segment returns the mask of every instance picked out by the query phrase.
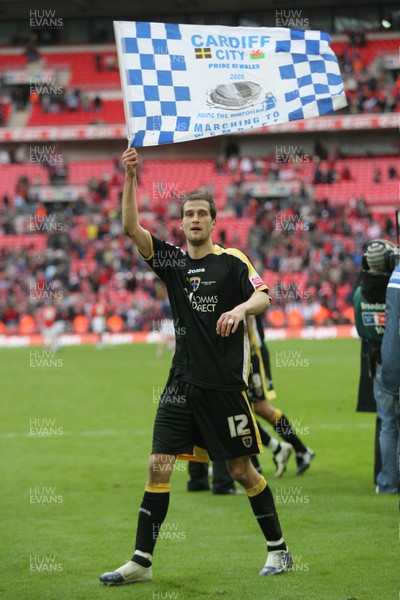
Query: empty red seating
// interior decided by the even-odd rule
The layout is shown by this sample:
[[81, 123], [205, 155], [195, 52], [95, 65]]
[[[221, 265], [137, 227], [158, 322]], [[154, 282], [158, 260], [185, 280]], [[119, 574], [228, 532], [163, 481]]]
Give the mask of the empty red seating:
[[[397, 201], [398, 197], [399, 179], [388, 179], [388, 168], [393, 165], [397, 167], [397, 172], [400, 173], [400, 162], [398, 157], [384, 157], [362, 158], [355, 157], [338, 160], [335, 163], [335, 170], [340, 174], [346, 165], [351, 171], [352, 180], [339, 180], [331, 184], [318, 184], [315, 189], [316, 197], [319, 200], [326, 198], [332, 202], [339, 204], [347, 204], [350, 197], [358, 198], [362, 197], [369, 204], [382, 204]], [[306, 162], [303, 166], [303, 172], [310, 182], [312, 181], [315, 165]], [[374, 182], [375, 169], [379, 169], [381, 174], [381, 180], [378, 184]]]
[[[369, 39], [364, 47], [357, 46], [353, 51], [356, 51], [363, 61], [366, 66], [370, 64], [375, 58], [379, 57], [383, 54], [394, 54], [398, 53], [399, 40], [395, 38], [382, 38], [384, 39], [373, 40]], [[347, 47], [348, 50], [350, 47], [347, 41], [341, 42], [332, 42], [331, 46], [336, 55], [341, 55]]]
[[2, 114], [2, 118], [3, 126], [7, 126], [8, 119], [10, 118], [12, 110], [12, 104], [9, 102], [3, 102], [0, 107]]
[[18, 179], [22, 177], [28, 177], [30, 183], [39, 182], [43, 185], [48, 185], [49, 179], [48, 171], [43, 165], [26, 163], [27, 164], [14, 164], [0, 165], [0, 208], [2, 204], [2, 200], [5, 195], [9, 196], [11, 207], [15, 203], [13, 201], [16, 190]]
[[152, 205], [166, 208], [167, 204], [172, 201], [179, 203], [180, 197], [186, 192], [201, 187], [205, 187], [213, 192], [218, 211], [226, 207], [226, 188], [230, 181], [231, 176], [227, 174], [217, 174], [215, 170], [214, 161], [209, 159], [182, 159], [144, 160], [139, 192], [139, 198], [147, 197]]
[[9, 68], [12, 69], [25, 67], [28, 64], [26, 55], [23, 53], [18, 53], [16, 50], [15, 54], [0, 54], [0, 70], [3, 72]]
[[114, 61], [114, 67], [116, 64], [116, 52], [98, 52], [102, 60], [101, 61], [103, 67], [101, 71], [97, 70], [95, 57], [97, 52], [91, 51], [87, 52], [77, 51], [73, 52], [71, 48], [71, 52], [52, 52], [51, 54], [43, 53], [42, 56], [47, 67], [63, 65], [68, 67], [71, 73], [71, 78], [69, 84], [70, 87], [78, 87], [83, 86], [88, 90], [88, 84], [92, 84], [94, 89], [120, 89], [120, 77], [119, 70], [114, 68], [113, 70], [107, 69], [108, 60]]
[[82, 185], [87, 183], [91, 178], [102, 179], [104, 175], [112, 175], [114, 171], [113, 160], [104, 160], [90, 161], [84, 160], [86, 161], [70, 161], [68, 164], [68, 180], [71, 185]]
[[101, 109], [97, 111], [91, 110], [86, 112], [82, 109], [75, 111], [69, 111], [50, 113], [45, 113], [39, 103], [33, 105], [31, 115], [28, 122], [28, 126], [50, 125], [59, 126], [91, 124], [102, 122], [112, 124], [120, 124], [125, 122], [123, 103], [121, 98], [120, 100], [103, 100]]

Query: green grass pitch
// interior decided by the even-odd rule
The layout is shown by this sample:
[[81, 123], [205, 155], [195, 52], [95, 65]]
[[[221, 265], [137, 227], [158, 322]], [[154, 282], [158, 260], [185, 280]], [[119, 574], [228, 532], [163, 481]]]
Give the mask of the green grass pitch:
[[37, 359], [29, 348], [0, 351], [1, 443], [1, 566], [0, 597], [9, 600], [81, 600], [126, 599], [151, 600], [171, 598], [179, 600], [221, 599], [248, 600], [394, 600], [399, 598], [399, 518], [398, 497], [374, 494], [373, 467], [374, 414], [355, 413], [359, 368], [359, 344], [358, 340], [293, 341], [270, 343], [273, 374], [278, 396], [276, 403], [293, 420], [305, 443], [317, 453], [310, 470], [300, 477], [295, 475], [295, 460], [291, 457], [286, 475], [280, 480], [273, 479], [273, 464], [268, 449], [261, 458], [263, 469], [275, 496], [286, 541], [294, 556], [295, 570], [279, 577], [257, 577], [266, 559], [265, 544], [245, 496], [215, 497], [209, 492], [186, 493], [187, 463], [179, 462], [173, 477], [170, 508], [164, 530], [155, 550], [153, 583], [110, 588], [101, 586], [98, 575], [119, 566], [132, 555], [137, 512], [143, 492], [156, 402], [153, 398], [166, 381], [171, 354], [157, 360], [154, 345], [109, 347], [99, 350], [94, 347], [65, 348], [56, 355], [57, 366], [47, 367]]

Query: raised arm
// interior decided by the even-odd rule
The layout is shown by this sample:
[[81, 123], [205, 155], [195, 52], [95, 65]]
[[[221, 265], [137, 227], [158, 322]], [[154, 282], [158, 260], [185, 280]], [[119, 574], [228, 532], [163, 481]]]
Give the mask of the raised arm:
[[150, 257], [152, 250], [151, 237], [149, 232], [140, 225], [138, 211], [136, 196], [136, 171], [138, 164], [138, 156], [137, 151], [133, 148], [129, 148], [123, 153], [122, 158], [125, 169], [125, 182], [122, 200], [122, 221], [124, 233], [131, 239], [138, 249], [141, 254], [146, 258]]

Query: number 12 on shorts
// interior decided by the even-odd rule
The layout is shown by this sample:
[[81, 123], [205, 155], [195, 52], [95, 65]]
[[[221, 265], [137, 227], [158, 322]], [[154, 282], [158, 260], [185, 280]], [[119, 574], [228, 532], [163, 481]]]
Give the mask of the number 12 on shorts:
[[248, 419], [247, 415], [243, 414], [236, 415], [227, 417], [229, 428], [230, 434], [232, 438], [239, 436], [247, 435], [251, 433], [249, 428], [245, 428], [248, 424]]

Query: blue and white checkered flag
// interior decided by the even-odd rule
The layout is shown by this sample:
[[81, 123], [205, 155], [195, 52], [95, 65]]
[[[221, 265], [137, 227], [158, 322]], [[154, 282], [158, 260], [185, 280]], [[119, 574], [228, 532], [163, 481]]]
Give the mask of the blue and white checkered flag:
[[292, 30], [285, 28], [256, 28], [167, 24], [143, 22], [114, 22], [129, 142], [131, 146], [140, 147], [180, 142], [243, 131], [280, 123], [323, 115], [346, 106], [345, 93], [336, 57], [330, 47], [330, 37], [325, 32]]

